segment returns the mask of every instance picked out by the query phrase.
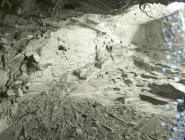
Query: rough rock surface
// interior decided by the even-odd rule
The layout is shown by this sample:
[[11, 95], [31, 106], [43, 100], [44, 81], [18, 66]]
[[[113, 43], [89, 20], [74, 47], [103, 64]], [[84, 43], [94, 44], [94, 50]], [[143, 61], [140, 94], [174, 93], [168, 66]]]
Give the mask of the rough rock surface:
[[[160, 28], [158, 22], [149, 17], [139, 9], [138, 4], [128, 10], [128, 12], [114, 16], [110, 16], [90, 14], [86, 14], [77, 18], [70, 18], [64, 21], [59, 21], [55, 18], [45, 18], [38, 22], [18, 17], [17, 21], [25, 21], [17, 24], [16, 29], [21, 31], [15, 33], [15, 38], [11, 39], [10, 34], [4, 32], [3, 36], [7, 35], [8, 42], [12, 41], [12, 45], [7, 43], [4, 48], [7, 53], [4, 57], [4, 66], [9, 75], [9, 79], [7, 85], [7, 89], [15, 92], [21, 92], [21, 99], [8, 98], [10, 102], [2, 100], [2, 110], [0, 110], [0, 124], [2, 124], [0, 136], [4, 140], [35, 140], [40, 139], [45, 140], [49, 139], [58, 140], [119, 140], [123, 139], [132, 140], [164, 140], [171, 135], [170, 127], [174, 122], [173, 120], [174, 110], [164, 110], [164, 105], [169, 102], [175, 107], [176, 99], [181, 98], [183, 95], [176, 86], [172, 78], [173, 73], [161, 74], [161, 67], [170, 65], [165, 60], [162, 52], [159, 54], [155, 44], [158, 41], [165, 43], [164, 38], [159, 37]], [[146, 7], [146, 10], [150, 15], [161, 20], [165, 15], [170, 14], [165, 6], [155, 4], [150, 6], [153, 8]], [[167, 127], [163, 127], [159, 124], [163, 120], [168, 121]], [[13, 25], [5, 18], [4, 24]], [[150, 30], [150, 24], [154, 25], [155, 29]], [[145, 51], [146, 47], [150, 47], [151, 51]], [[158, 44], [158, 47], [164, 47], [164, 44]], [[147, 40], [146, 36], [151, 37], [151, 40]], [[10, 32], [15, 31], [15, 29], [10, 28]], [[150, 57], [154, 53], [156, 57]], [[25, 29], [25, 24], [29, 26]], [[148, 36], [149, 30], [151, 34]], [[181, 68], [178, 72], [182, 72]], [[5, 108], [4, 104], [8, 104]], [[31, 26], [30, 22], [34, 23]], [[3, 42], [6, 43], [6, 38]], [[158, 13], [159, 10], [163, 12]]]

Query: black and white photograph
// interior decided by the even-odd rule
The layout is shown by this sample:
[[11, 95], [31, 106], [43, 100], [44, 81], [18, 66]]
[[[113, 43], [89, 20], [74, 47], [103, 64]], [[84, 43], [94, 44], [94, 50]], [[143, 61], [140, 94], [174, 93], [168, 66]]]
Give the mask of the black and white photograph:
[[185, 0], [0, 0], [0, 140], [185, 140]]

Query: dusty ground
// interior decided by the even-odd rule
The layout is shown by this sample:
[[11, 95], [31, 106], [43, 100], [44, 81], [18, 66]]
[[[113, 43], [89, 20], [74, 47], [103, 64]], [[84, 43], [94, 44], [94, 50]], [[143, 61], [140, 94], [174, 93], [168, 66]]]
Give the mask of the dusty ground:
[[[158, 36], [160, 32], [160, 28], [158, 21], [155, 21], [140, 10], [138, 4], [123, 14], [121, 13], [116, 16], [88, 14], [83, 15], [79, 14], [76, 18], [73, 17], [66, 20], [59, 20], [55, 18], [34, 19], [25, 19], [20, 17], [8, 15], [2, 20], [1, 33], [1, 44], [2, 75], [8, 75], [2, 80], [7, 81], [6, 86], [3, 90], [0, 112], [0, 140], [88, 140], [148, 140], [152, 139], [159, 140], [164, 140], [171, 135], [171, 126], [174, 122], [173, 117], [177, 99], [182, 97], [183, 93], [175, 88], [175, 83], [171, 73], [164, 75], [160, 72], [162, 67], [171, 65], [165, 60], [165, 54], [163, 49], [165, 42], [163, 36]], [[151, 9], [145, 8], [149, 14], [158, 19], [163, 19], [164, 16], [170, 14], [165, 6], [154, 4]], [[173, 109], [165, 110], [164, 105], [170, 102], [173, 106]], [[162, 127], [160, 122], [165, 120], [168, 126]], [[15, 20], [10, 22], [9, 18], [14, 18]], [[60, 19], [64, 19], [61, 14]], [[183, 73], [180, 68], [179, 73]], [[164, 12], [158, 13], [159, 10]]]

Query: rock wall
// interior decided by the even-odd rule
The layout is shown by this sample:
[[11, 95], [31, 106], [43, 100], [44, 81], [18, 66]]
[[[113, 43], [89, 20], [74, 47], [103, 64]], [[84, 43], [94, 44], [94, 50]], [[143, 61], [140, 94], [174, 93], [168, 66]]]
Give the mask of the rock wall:
[[16, 1], [10, 0], [1, 0], [0, 3], [1, 3], [1, 7], [7, 12], [7, 11], [11, 11], [15, 13], [22, 14], [28, 14], [28, 13], [32, 15], [38, 15], [48, 10], [48, 7], [50, 10], [50, 8], [54, 10], [60, 9], [60, 10], [64, 8], [70, 9], [73, 8], [73, 9], [78, 8], [83, 11], [86, 12], [104, 14], [111, 14], [115, 9], [119, 9], [123, 7], [126, 8], [127, 8], [136, 4], [143, 4], [147, 2], [150, 3], [158, 3], [167, 4], [167, 2], [166, 1], [150, 0], [131, 0], [127, 1], [121, 0], [77, 0], [79, 1], [73, 0], [50, 0], [52, 1], [44, 0], [21, 0], [14, 2]]

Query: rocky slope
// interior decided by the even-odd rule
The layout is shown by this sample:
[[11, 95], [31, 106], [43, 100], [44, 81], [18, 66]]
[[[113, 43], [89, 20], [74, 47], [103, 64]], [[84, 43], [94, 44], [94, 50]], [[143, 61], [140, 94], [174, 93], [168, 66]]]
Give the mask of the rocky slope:
[[[34, 18], [28, 19], [9, 15], [5, 16], [0, 29], [2, 32], [1, 39], [2, 47], [1, 51], [2, 75], [4, 75], [5, 88], [2, 91], [1, 95], [6, 97], [2, 98], [0, 114], [0, 139], [5, 140], [40, 140], [52, 139], [69, 140], [119, 140], [123, 139], [132, 140], [166, 140], [172, 133], [171, 128], [175, 121], [173, 117], [176, 106], [176, 99], [183, 97], [183, 92], [178, 89], [176, 84], [173, 79], [175, 74], [170, 71], [164, 75], [160, 70], [165, 67], [170, 67], [170, 63], [166, 61], [164, 49], [166, 44], [165, 38], [161, 35], [161, 24], [141, 11], [138, 5], [132, 7], [125, 13], [121, 13], [115, 16], [95, 14], [87, 14], [62, 20], [55, 18], [43, 18], [39, 20]], [[165, 6], [155, 4], [151, 5], [145, 9], [149, 15], [161, 21], [170, 14]], [[165, 105], [171, 103], [171, 108], [165, 109]], [[183, 69], [179, 69], [178, 73], [183, 73]], [[14, 21], [9, 20], [9, 16], [15, 19]], [[166, 125], [161, 125], [161, 122], [166, 122]], [[64, 18], [62, 14], [60, 18]]]

